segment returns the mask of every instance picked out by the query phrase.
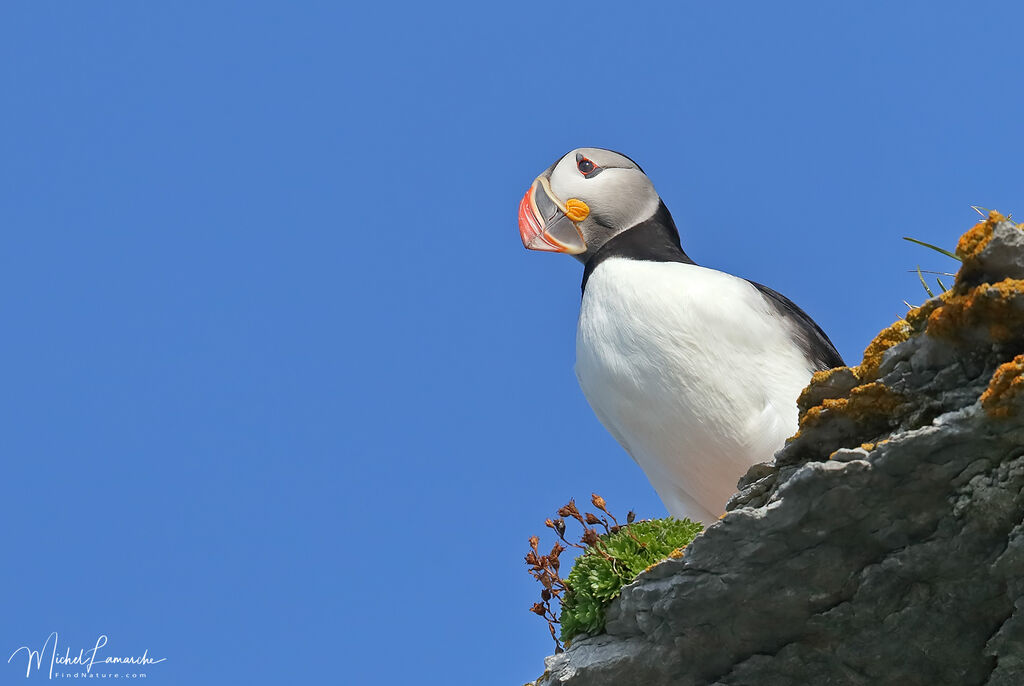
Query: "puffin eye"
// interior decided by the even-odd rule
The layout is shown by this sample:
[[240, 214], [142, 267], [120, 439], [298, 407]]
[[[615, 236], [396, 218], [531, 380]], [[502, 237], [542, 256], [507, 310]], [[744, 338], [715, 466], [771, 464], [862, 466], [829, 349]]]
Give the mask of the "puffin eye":
[[584, 177], [588, 179], [592, 178], [605, 169], [591, 160], [585, 157], [580, 153], [576, 153], [576, 161], [578, 170]]

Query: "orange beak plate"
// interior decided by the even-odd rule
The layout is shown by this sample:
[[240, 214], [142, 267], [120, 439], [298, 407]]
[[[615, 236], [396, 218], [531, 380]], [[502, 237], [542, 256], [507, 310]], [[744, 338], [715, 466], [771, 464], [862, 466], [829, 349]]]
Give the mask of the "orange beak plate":
[[533, 250], [565, 253], [574, 255], [586, 252], [586, 243], [577, 224], [568, 217], [565, 211], [549, 192], [544, 179], [538, 177], [524, 195], [519, 205], [518, 219], [521, 239], [527, 249]]

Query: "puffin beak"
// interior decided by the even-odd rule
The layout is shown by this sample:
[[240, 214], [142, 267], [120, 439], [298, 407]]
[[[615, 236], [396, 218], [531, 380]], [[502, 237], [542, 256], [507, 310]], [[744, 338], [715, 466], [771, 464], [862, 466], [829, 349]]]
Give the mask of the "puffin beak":
[[573, 210], [567, 210], [555, 197], [551, 192], [549, 183], [546, 177], [542, 176], [536, 179], [519, 204], [518, 220], [521, 238], [525, 247], [531, 250], [558, 252], [576, 255], [586, 251], [586, 243], [577, 223], [568, 214], [573, 214], [577, 221], [582, 221], [589, 211], [583, 202], [575, 199]]

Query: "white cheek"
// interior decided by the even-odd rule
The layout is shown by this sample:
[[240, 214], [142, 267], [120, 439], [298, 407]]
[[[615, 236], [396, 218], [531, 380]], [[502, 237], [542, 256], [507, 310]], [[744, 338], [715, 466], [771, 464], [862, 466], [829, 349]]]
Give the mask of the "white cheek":
[[645, 178], [644, 183], [638, 186], [635, 178], [609, 178], [614, 184], [609, 183], [607, 189], [603, 189], [596, 205], [592, 210], [608, 219], [607, 223], [614, 227], [628, 228], [652, 216], [658, 208], [659, 198]]
[[563, 203], [570, 198], [578, 197], [587, 195], [588, 181], [593, 181], [585, 178], [576, 168], [575, 161], [566, 158], [556, 166], [550, 177], [551, 190]]
[[587, 180], [576, 168], [572, 161], [564, 160], [553, 171], [550, 179], [552, 192], [564, 203], [568, 198], [579, 198], [589, 205], [593, 214], [600, 216], [603, 222], [612, 227], [628, 228], [653, 215], [658, 207], [659, 197], [646, 177], [634, 170], [610, 168]]

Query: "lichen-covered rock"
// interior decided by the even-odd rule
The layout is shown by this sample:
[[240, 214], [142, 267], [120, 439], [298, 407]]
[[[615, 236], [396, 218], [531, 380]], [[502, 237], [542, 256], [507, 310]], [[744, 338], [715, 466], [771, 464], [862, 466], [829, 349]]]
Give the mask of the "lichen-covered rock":
[[800, 398], [800, 431], [770, 462], [755, 466], [742, 480], [725, 517], [693, 542], [680, 559], [667, 561], [642, 574], [609, 608], [605, 634], [574, 641], [567, 651], [550, 658], [537, 686], [711, 685], [896, 684], [1024, 684], [1024, 230], [994, 212], [961, 238], [957, 253], [965, 260], [953, 289], [912, 312], [877, 337], [866, 350], [862, 365], [817, 374]]

